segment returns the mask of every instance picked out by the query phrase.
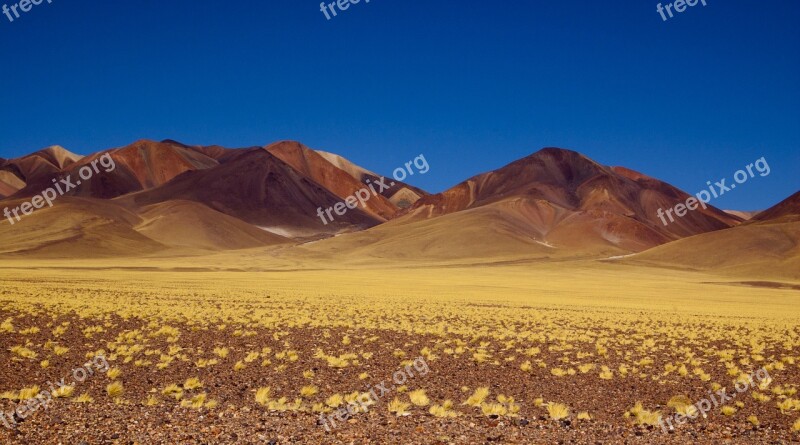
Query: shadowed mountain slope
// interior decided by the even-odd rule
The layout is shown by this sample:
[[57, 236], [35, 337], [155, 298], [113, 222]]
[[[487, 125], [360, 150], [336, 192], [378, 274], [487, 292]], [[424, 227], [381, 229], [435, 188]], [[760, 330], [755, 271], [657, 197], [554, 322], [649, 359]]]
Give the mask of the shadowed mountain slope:
[[312, 237], [322, 234], [370, 227], [381, 222], [357, 208], [350, 210], [325, 226], [318, 214], [318, 208], [332, 206], [341, 201], [340, 198], [265, 150], [256, 148], [246, 150], [237, 157], [223, 164], [208, 169], [187, 172], [160, 187], [119, 198], [120, 202], [133, 207], [142, 207], [177, 199], [201, 203], [216, 211], [235, 217], [253, 225], [282, 234], [286, 233], [299, 237]]
[[[332, 192], [342, 200], [350, 196], [354, 196], [357, 191], [367, 186], [363, 183], [328, 161], [321, 155], [298, 142], [290, 141], [282, 141], [264, 147], [266, 150], [285, 162], [297, 171], [305, 175]], [[390, 219], [397, 212], [397, 207], [381, 194], [370, 198], [365, 205], [365, 210], [373, 216], [382, 221]]]
[[712, 207], [701, 209], [666, 227], [655, 212], [685, 201], [687, 194], [665, 183], [628, 169], [605, 167], [573, 151], [550, 148], [540, 151], [497, 170], [474, 177], [442, 193], [423, 197], [394, 220], [373, 229], [300, 247], [312, 255], [347, 255], [352, 257], [405, 258], [430, 259], [440, 261], [493, 261], [523, 258], [555, 259], [578, 258], [604, 258], [640, 252], [688, 235], [731, 227], [742, 220]]
[[555, 245], [559, 243], [554, 237], [564, 239], [572, 237], [600, 239], [625, 250], [638, 251], [682, 237], [738, 225], [741, 219], [710, 206], [706, 209], [701, 208], [665, 226], [657, 215], [658, 209], [667, 209], [685, 200], [689, 195], [666, 183], [625, 168], [603, 166], [574, 151], [552, 148], [547, 148], [494, 171], [476, 176], [440, 194], [426, 196], [414, 204], [406, 213], [406, 217], [414, 220], [427, 219], [511, 200], [526, 202], [524, 206], [509, 207], [508, 211], [525, 211], [529, 216], [526, 231], [538, 241]]

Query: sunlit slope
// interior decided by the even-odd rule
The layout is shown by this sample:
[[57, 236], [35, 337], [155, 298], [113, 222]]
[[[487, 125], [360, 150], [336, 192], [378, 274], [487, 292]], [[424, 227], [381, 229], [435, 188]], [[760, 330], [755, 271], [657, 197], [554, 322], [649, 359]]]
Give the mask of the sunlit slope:
[[7, 197], [12, 195], [25, 186], [25, 182], [16, 175], [10, 171], [0, 170], [0, 199]]
[[[689, 195], [669, 184], [625, 168], [603, 166], [575, 151], [556, 148], [546, 148], [496, 170], [473, 177], [441, 193], [424, 197], [415, 203], [407, 212], [407, 217], [415, 219], [430, 219], [517, 198], [529, 204], [535, 213], [546, 214], [553, 208], [557, 211], [556, 217], [542, 219], [530, 218], [525, 227], [525, 234], [535, 235], [537, 240], [556, 245], [558, 234], [581, 240], [614, 244], [622, 250], [637, 252], [684, 237], [737, 225], [742, 220], [712, 207], [698, 209], [666, 227], [657, 215], [659, 209], [667, 209], [687, 199]], [[524, 219], [527, 208], [521, 207], [518, 219]]]
[[[165, 246], [135, 231], [132, 226], [140, 221], [138, 216], [115, 204], [105, 201], [68, 197], [61, 197], [52, 208], [46, 207], [24, 217], [12, 226], [7, 219], [0, 220], [0, 252], [7, 254], [23, 255], [31, 257], [60, 257], [64, 258], [137, 256], [163, 250]], [[8, 201], [3, 203], [11, 208], [20, 205], [22, 201]]]
[[[390, 200], [390, 202], [400, 208], [406, 208], [413, 204], [428, 193], [421, 189], [394, 179], [395, 185], [388, 190], [380, 191], [379, 193]], [[317, 150], [317, 153], [338, 168], [344, 171], [360, 183], [365, 184], [381, 178], [381, 176], [360, 166], [355, 164], [341, 156], [333, 153]]]
[[662, 266], [706, 270], [739, 277], [800, 278], [800, 191], [759, 214], [743, 224], [729, 229], [707, 233], [679, 240], [650, 250], [629, 259], [628, 261]]
[[140, 215], [143, 221], [134, 228], [140, 233], [167, 246], [197, 248], [215, 250], [229, 250], [288, 243], [288, 239], [257, 228], [238, 219], [213, 210], [201, 204], [190, 201], [169, 201], [142, 208]]
[[10, 159], [0, 162], [0, 169], [13, 173], [26, 182], [33, 181], [40, 178], [47, 177], [64, 169], [79, 161], [83, 157], [70, 152], [62, 147], [58, 146], [52, 146], [15, 159]]
[[[412, 219], [404, 217], [363, 232], [348, 234], [296, 248], [312, 253], [354, 258], [412, 259], [419, 261], [464, 260], [489, 263], [504, 259], [523, 258], [602, 258], [624, 254], [643, 249], [653, 232], [630, 219], [609, 215], [601, 220], [592, 212], [574, 212], [542, 200], [515, 198], [430, 219]], [[541, 241], [542, 233], [537, 229], [544, 226], [550, 227], [546, 242]], [[638, 243], [636, 234], [643, 232]]]
[[[11, 225], [7, 219], [0, 220], [0, 252], [12, 254], [16, 257], [81, 259], [118, 257], [120, 266], [126, 264], [122, 259], [157, 254], [176, 256], [190, 254], [194, 255], [221, 250], [228, 250], [277, 245], [290, 242], [283, 237], [264, 231], [237, 219], [193, 202], [181, 201], [170, 201], [145, 207], [137, 213], [114, 201], [69, 197], [60, 197], [51, 208], [39, 209]], [[23, 201], [10, 201], [3, 204], [13, 208]]]
[[649, 264], [661, 266], [712, 271], [718, 273], [740, 277], [791, 278], [800, 280], [800, 221], [749, 224], [683, 239], [651, 249], [626, 260], [627, 262]]

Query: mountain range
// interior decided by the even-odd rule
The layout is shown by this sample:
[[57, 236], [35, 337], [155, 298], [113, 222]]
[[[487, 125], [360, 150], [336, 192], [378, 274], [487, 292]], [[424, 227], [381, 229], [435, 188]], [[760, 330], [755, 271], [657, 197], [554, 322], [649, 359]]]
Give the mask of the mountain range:
[[50, 185], [53, 179], [73, 175], [83, 166], [107, 154], [115, 161], [115, 170], [98, 174], [57, 199], [53, 207], [40, 209], [13, 225], [6, 220], [0, 221], [0, 252], [10, 255], [60, 258], [76, 256], [140, 256], [250, 249], [278, 248], [282, 255], [300, 255], [318, 258], [382, 259], [477, 262], [520, 260], [611, 259], [693, 269], [762, 270], [797, 277], [800, 264], [800, 192], [790, 196], [776, 206], [757, 213], [724, 211], [711, 206], [700, 208], [665, 226], [656, 213], [687, 200], [689, 194], [663, 181], [623, 167], [604, 166], [575, 151], [548, 147], [496, 170], [474, 176], [441, 193], [433, 194], [401, 182], [325, 225], [318, 215], [318, 209], [331, 208], [382, 176], [330, 152], [316, 151], [294, 140], [233, 150], [219, 146], [192, 146], [170, 140], [160, 141], [141, 140], [124, 147], [107, 150], [83, 157], [56, 145], [16, 159], [0, 159], [0, 208], [15, 208]]

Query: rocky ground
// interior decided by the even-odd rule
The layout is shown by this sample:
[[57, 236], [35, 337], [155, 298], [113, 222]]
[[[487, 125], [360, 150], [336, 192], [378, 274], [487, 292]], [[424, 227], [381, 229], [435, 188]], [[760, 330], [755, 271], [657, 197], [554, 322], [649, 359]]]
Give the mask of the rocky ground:
[[[599, 369], [555, 375], [553, 368], [573, 369], [568, 357], [596, 360], [588, 343], [566, 352], [555, 343], [511, 344], [487, 338], [458, 339], [375, 330], [336, 328], [270, 330], [256, 327], [178, 325], [112, 316], [96, 319], [73, 315], [0, 313], [0, 320], [10, 320], [0, 338], [0, 409], [18, 423], [11, 429], [0, 426], [0, 442], [18, 444], [290, 444], [396, 444], [573, 443], [600, 444], [729, 443], [800, 443], [800, 433], [791, 431], [797, 412], [781, 412], [775, 403], [792, 397], [754, 388], [771, 400], [759, 403], [747, 391], [728, 402], [742, 404], [734, 415], [724, 415], [717, 408], [666, 433], [657, 425], [640, 424], [630, 410], [639, 400], [648, 411], [675, 414], [665, 403], [680, 393], [695, 401], [708, 393], [709, 382], [731, 382], [722, 363], [703, 362], [710, 379], [706, 382], [694, 376], [663, 373], [664, 364], [687, 360], [677, 353], [610, 379], [597, 378]], [[37, 385], [37, 392], [57, 387], [60, 380], [73, 391], [22, 416], [10, 414], [19, 404], [19, 391]], [[375, 403], [366, 411], [346, 415], [344, 421], [336, 421], [330, 396], [372, 391]], [[773, 366], [774, 386], [787, 390], [797, 386], [800, 368], [794, 363]], [[488, 415], [482, 407], [463, 404], [481, 386], [490, 391], [483, 404], [505, 404], [508, 412]], [[388, 410], [392, 401], [410, 402], [410, 391], [424, 390], [429, 403], [406, 406], [407, 415], [398, 416]], [[453, 401], [453, 417], [435, 417], [428, 409], [447, 400]], [[546, 407], [549, 401], [566, 405], [570, 411], [564, 419], [554, 420]], [[612, 350], [601, 362], [615, 370], [630, 359]], [[75, 369], [94, 362], [83, 381], [76, 381]], [[269, 397], [257, 399], [258, 389], [269, 387]], [[315, 387], [314, 393], [301, 394], [304, 387]], [[757, 415], [758, 427], [747, 419]], [[118, 394], [108, 388], [118, 383]], [[591, 419], [577, 418], [584, 411]], [[164, 390], [174, 384], [172, 394]], [[186, 381], [195, 378], [199, 386]]]

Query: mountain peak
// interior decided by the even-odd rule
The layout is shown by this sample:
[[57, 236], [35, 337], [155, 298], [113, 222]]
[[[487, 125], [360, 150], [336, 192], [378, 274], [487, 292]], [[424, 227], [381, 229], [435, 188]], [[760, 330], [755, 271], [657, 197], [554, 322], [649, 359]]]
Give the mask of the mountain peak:
[[550, 160], [560, 164], [569, 164], [575, 166], [583, 164], [587, 164], [601, 168], [605, 168], [605, 167], [583, 154], [574, 150], [556, 147], [546, 147], [537, 151], [525, 158], [520, 159], [519, 161], [532, 160]]
[[63, 168], [78, 161], [84, 157], [73, 153], [59, 145], [52, 145], [35, 152], [34, 155], [38, 155], [59, 168]]
[[158, 141], [151, 139], [144, 138], [135, 141], [127, 146], [130, 147], [150, 147], [154, 146], [173, 145], [171, 142], [162, 141]]
[[792, 217], [795, 219], [800, 213], [800, 191], [793, 194], [774, 206], [755, 215], [752, 219], [756, 221], [763, 221], [776, 220], [785, 217]]
[[564, 156], [568, 155], [572, 156], [577, 155], [584, 157], [586, 157], [578, 152], [573, 150], [564, 148], [556, 147], [545, 147], [532, 154], [535, 155], [553, 155]]

